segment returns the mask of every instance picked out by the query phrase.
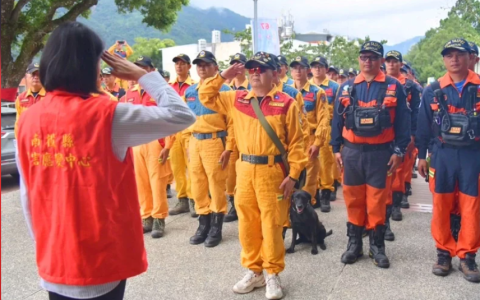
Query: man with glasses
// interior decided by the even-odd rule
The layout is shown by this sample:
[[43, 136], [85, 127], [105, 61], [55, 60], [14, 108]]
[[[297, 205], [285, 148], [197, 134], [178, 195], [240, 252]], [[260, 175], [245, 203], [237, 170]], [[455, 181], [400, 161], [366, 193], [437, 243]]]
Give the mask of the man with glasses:
[[330, 203], [330, 194], [326, 197], [321, 198], [319, 204], [315, 197], [318, 184], [318, 176], [320, 169], [319, 152], [321, 147], [327, 143], [330, 138], [331, 127], [330, 122], [330, 114], [326, 97], [325, 91], [309, 82], [307, 75], [310, 70], [310, 66], [306, 57], [299, 56], [290, 64], [292, 76], [295, 81], [293, 86], [302, 93], [309, 126], [308, 154], [309, 158], [307, 166], [307, 178], [303, 189], [310, 194], [315, 207], [320, 207], [322, 212], [328, 212], [331, 210]]
[[[186, 133], [180, 132], [175, 135], [175, 139], [170, 153], [172, 170], [176, 185], [177, 197], [178, 201], [175, 207], [169, 211], [169, 215], [176, 215], [189, 212], [189, 210], [192, 217], [197, 217], [194, 206], [194, 200], [192, 199], [191, 186], [191, 180], [188, 172], [187, 141], [190, 137], [189, 131]], [[174, 81], [171, 81], [170, 84], [179, 95], [183, 97], [187, 89], [195, 83], [191, 78], [189, 73], [191, 68], [191, 61], [189, 56], [185, 54], [179, 54], [172, 59], [175, 64], [175, 71], [177, 75]]]
[[[282, 227], [287, 220], [291, 194], [295, 184], [307, 162], [299, 117], [300, 113], [294, 99], [283, 93], [274, 85], [277, 65], [269, 53], [259, 52], [244, 66], [248, 70], [252, 91], [219, 92], [225, 78], [233, 78], [245, 68], [240, 64], [235, 64], [212, 79], [207, 80], [200, 88], [200, 100], [207, 107], [225, 115], [229, 114], [234, 119], [235, 134], [240, 156], [237, 166], [236, 206], [239, 219], [239, 238], [242, 246], [241, 263], [248, 271], [244, 278], [234, 285], [233, 292], [243, 294], [248, 293], [259, 287], [266, 286], [266, 299], [282, 299], [283, 293], [278, 274], [285, 269], [285, 248], [282, 236]], [[254, 109], [257, 105], [288, 153], [289, 174], [287, 172], [279, 151], [260, 122]], [[262, 270], [268, 271], [266, 281]]]
[[393, 173], [401, 162], [410, 140], [410, 111], [407, 106], [406, 97], [403, 86], [395, 79], [385, 75], [380, 70], [380, 65], [384, 62], [383, 55], [383, 46], [379, 43], [372, 40], [363, 44], [360, 50], [359, 61], [361, 73], [354, 79], [349, 80], [341, 86], [337, 98], [332, 128], [332, 138], [331, 142], [338, 166], [344, 170], [343, 192], [348, 214], [347, 233], [349, 239], [347, 249], [341, 257], [341, 261], [346, 264], [355, 263], [363, 254], [362, 234], [364, 227], [369, 231], [370, 245], [369, 256], [374, 259], [374, 264], [381, 268], [388, 268], [390, 264], [385, 252], [385, 244], [384, 240], [385, 232], [386, 203], [390, 189], [387, 188], [387, 173]]
[[[210, 51], [201, 51], [193, 62], [196, 66], [197, 72], [200, 78], [200, 82], [189, 87], [186, 91], [184, 96], [188, 105], [196, 115], [197, 121], [188, 129], [192, 134], [186, 146], [188, 150], [192, 193], [195, 204], [196, 212], [199, 216], [199, 226], [194, 235], [190, 239], [190, 244], [195, 245], [204, 243], [206, 247], [215, 247], [221, 242], [224, 217], [227, 211], [227, 203], [225, 195], [227, 172], [230, 155], [235, 146], [232, 119], [225, 114], [221, 114], [204, 106], [199, 99], [199, 89], [207, 78], [214, 77], [218, 72], [218, 66], [215, 56]], [[221, 85], [222, 91], [232, 90], [226, 85]]]
[[[472, 58], [470, 45], [464, 39], [458, 38], [446, 43], [441, 53], [447, 73], [436, 82], [432, 83], [424, 89], [418, 116], [417, 134], [415, 141], [419, 151], [418, 171], [422, 177], [429, 176], [430, 191], [433, 195], [433, 213], [431, 227], [431, 232], [437, 248], [437, 262], [433, 265], [432, 273], [438, 276], [448, 276], [452, 269], [452, 257], [458, 256], [460, 260], [459, 269], [467, 281], [480, 283], [480, 274], [476, 261], [476, 253], [480, 247], [480, 117], [477, 112], [480, 111], [480, 82], [479, 75], [468, 69]], [[458, 235], [458, 242], [454, 238], [451, 231], [451, 213], [457, 203], [461, 220], [461, 229]], [[434, 144], [429, 169], [426, 162], [427, 150], [433, 136]]]
[[403, 65], [403, 56], [399, 51], [393, 50], [385, 54], [386, 63], [385, 61], [387, 75], [397, 79], [404, 87], [407, 95], [407, 104], [411, 111], [411, 140], [407, 148], [406, 154], [403, 161], [392, 176], [392, 199], [393, 203], [388, 203], [387, 207], [386, 224], [386, 230], [385, 239], [389, 241], [393, 241], [395, 237], [390, 227], [390, 217], [396, 221], [402, 221], [402, 215], [401, 208], [409, 208], [407, 191], [411, 189], [411, 176], [417, 153], [415, 146], [415, 136], [417, 125], [418, 108], [420, 103], [420, 92], [416, 83], [408, 79], [401, 74], [400, 70]]
[[[337, 175], [335, 171], [336, 165], [332, 149], [329, 143], [325, 143], [320, 150], [320, 161], [319, 184], [321, 192], [321, 196], [320, 199], [325, 198], [329, 198], [329, 201], [335, 201], [337, 189], [340, 184], [340, 181], [335, 180], [333, 176]], [[323, 56], [317, 56], [310, 64], [313, 76], [311, 83], [323, 89], [325, 92], [327, 98], [330, 115], [330, 119], [333, 119], [333, 110], [334, 102], [338, 89], [339, 85], [327, 77], [328, 62]]]

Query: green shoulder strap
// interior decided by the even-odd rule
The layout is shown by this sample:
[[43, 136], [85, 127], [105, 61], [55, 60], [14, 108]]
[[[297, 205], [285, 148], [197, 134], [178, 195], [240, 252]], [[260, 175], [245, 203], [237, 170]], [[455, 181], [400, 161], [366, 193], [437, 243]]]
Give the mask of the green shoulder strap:
[[258, 100], [255, 96], [254, 98], [251, 99], [251, 103], [255, 113], [262, 126], [268, 135], [280, 152], [282, 156], [282, 159], [284, 163], [288, 173], [289, 173], [289, 167], [287, 159], [287, 153], [277, 134], [276, 134], [274, 130], [268, 122], [260, 108]]

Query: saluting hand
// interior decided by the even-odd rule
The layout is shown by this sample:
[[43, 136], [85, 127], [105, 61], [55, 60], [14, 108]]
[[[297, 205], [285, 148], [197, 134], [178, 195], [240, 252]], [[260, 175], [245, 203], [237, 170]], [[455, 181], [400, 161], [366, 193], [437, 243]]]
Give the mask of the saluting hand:
[[227, 150], [225, 150], [221, 155], [219, 162], [222, 166], [222, 170], [223, 170], [228, 166], [229, 158], [230, 160], [231, 151]]
[[230, 79], [230, 80], [234, 79], [237, 75], [245, 72], [245, 67], [243, 64], [239, 63], [235, 63], [221, 73], [221, 77], [225, 78], [226, 79]]
[[144, 70], [131, 62], [116, 55], [112, 55], [105, 50], [101, 57], [109, 66], [113, 68], [112, 75], [124, 80], [130, 80], [137, 81], [144, 75], [148, 72]]

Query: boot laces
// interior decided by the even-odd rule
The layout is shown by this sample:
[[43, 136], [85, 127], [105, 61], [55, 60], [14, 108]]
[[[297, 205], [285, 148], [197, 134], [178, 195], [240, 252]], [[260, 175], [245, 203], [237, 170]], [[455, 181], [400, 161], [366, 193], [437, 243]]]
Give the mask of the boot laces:
[[444, 266], [448, 266], [450, 264], [450, 260], [449, 258], [451, 257], [444, 255], [438, 255], [438, 265]]
[[267, 281], [267, 285], [269, 288], [273, 288], [276, 289], [281, 287], [281, 285], [280, 280], [278, 275], [269, 275]]
[[473, 256], [468, 257], [465, 259], [465, 263], [469, 271], [475, 271], [478, 267], [475, 261], [475, 255]]

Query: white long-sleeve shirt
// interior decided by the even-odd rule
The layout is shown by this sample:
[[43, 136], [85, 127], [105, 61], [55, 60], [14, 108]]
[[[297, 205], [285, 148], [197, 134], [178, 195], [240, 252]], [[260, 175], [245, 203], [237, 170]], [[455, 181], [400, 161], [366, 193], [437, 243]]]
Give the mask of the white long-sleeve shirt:
[[[118, 103], [114, 113], [112, 128], [112, 145], [116, 156], [121, 162], [125, 159], [128, 148], [140, 145], [169, 136], [186, 128], [195, 122], [196, 118], [194, 114], [182, 99], [156, 71], [140, 77], [139, 83], [143, 88], [156, 102], [158, 106], [148, 106], [134, 105], [127, 103]], [[41, 286], [46, 290], [64, 296], [77, 299], [83, 299], [99, 297], [111, 291], [118, 285], [119, 281], [99, 285], [85, 286], [76, 286], [51, 283], [41, 279]], [[28, 187], [24, 184], [19, 156], [17, 151], [16, 160], [20, 176], [20, 196], [25, 217], [30, 235], [35, 240], [35, 228], [32, 227], [31, 214], [29, 207]]]

